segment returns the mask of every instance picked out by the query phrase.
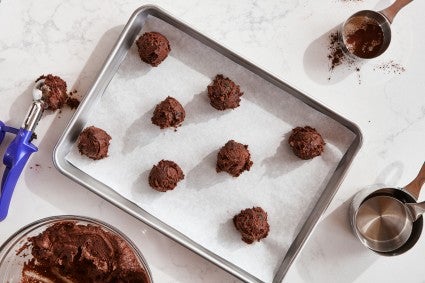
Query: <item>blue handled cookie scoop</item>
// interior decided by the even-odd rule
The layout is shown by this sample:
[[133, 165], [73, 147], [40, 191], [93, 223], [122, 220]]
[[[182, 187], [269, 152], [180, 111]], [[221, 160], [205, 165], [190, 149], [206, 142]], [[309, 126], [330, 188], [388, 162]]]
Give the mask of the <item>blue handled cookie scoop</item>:
[[1, 143], [6, 133], [16, 134], [16, 136], [7, 148], [3, 160], [5, 167], [1, 183], [0, 200], [0, 221], [4, 220], [7, 215], [12, 195], [18, 179], [31, 154], [39, 150], [37, 147], [31, 143], [35, 129], [42, 116], [44, 109], [44, 103], [42, 100], [42, 95], [41, 88], [44, 84], [44, 80], [39, 80], [35, 85], [33, 91], [33, 102], [30, 107], [22, 126], [18, 129], [6, 125], [0, 121], [0, 143]]

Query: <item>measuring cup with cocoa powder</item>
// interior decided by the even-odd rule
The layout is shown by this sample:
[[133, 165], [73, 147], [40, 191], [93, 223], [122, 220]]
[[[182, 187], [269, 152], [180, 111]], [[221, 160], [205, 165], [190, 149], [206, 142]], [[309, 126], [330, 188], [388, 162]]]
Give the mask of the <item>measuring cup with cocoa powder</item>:
[[369, 59], [377, 57], [386, 51], [391, 41], [391, 25], [397, 13], [405, 6], [414, 0], [397, 0], [392, 5], [381, 11], [363, 10], [356, 13], [350, 17], [341, 25], [340, 38], [344, 52], [356, 59]]

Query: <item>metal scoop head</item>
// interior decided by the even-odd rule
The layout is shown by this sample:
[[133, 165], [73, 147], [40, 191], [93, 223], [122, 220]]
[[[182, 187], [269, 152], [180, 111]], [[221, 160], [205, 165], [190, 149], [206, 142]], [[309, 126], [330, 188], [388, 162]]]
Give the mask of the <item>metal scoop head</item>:
[[35, 84], [33, 88], [32, 94], [33, 96], [33, 102], [30, 108], [29, 109], [23, 124], [22, 127], [23, 128], [29, 131], [34, 131], [38, 123], [41, 118], [45, 108], [45, 104], [42, 99], [42, 88], [44, 84], [44, 79], [39, 79]]
[[44, 84], [45, 80], [43, 79], [39, 79], [41, 80], [36, 81], [35, 85], [34, 85], [32, 93], [33, 95], [33, 100], [36, 101], [41, 101], [42, 97], [42, 88]]

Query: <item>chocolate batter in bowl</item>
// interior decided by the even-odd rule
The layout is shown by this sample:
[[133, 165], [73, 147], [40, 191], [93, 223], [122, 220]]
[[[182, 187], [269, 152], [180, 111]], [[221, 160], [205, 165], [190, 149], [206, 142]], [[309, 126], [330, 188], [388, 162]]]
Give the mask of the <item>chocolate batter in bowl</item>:
[[0, 248], [0, 282], [143, 282], [149, 283], [153, 282], [149, 268], [143, 256], [137, 248], [126, 236], [106, 223], [94, 219], [78, 216], [54, 216], [34, 222], [22, 228], [8, 239]]

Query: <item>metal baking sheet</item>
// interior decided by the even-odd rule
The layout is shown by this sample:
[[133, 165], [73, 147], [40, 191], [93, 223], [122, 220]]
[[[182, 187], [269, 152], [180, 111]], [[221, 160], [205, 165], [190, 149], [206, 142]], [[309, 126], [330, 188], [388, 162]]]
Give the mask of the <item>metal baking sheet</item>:
[[[257, 67], [154, 6], [144, 6], [135, 11], [127, 24], [93, 85], [88, 92], [55, 148], [54, 155], [55, 164], [61, 172], [149, 225], [245, 281], [250, 282], [280, 282], [337, 190], [339, 184], [361, 144], [361, 133], [355, 125], [287, 84]], [[202, 208], [209, 205], [205, 199], [219, 204], [217, 195], [235, 199], [232, 203], [224, 203], [216, 209], [230, 219], [237, 211], [231, 204], [237, 203], [236, 199], [244, 198], [248, 204], [267, 206], [273, 198], [274, 208], [267, 208], [271, 224], [271, 232], [268, 238], [254, 246], [228, 241], [221, 247], [215, 238], [201, 237], [191, 230], [188, 224], [160, 213], [162, 207], [168, 207], [174, 199], [195, 197], [195, 201], [191, 204], [199, 219], [190, 215], [180, 217], [199, 224], [204, 220], [211, 224], [215, 221], [209, 214], [202, 215]], [[188, 131], [199, 137], [200, 148], [192, 147], [192, 157], [182, 161], [185, 169], [190, 168], [185, 182], [174, 191], [161, 198], [152, 197], [149, 190], [126, 191], [127, 184], [118, 180], [118, 184], [108, 179], [109, 172], [115, 168], [107, 162], [119, 162], [129, 169], [125, 172], [128, 177], [136, 164], [129, 151], [134, 151], [143, 155], [145, 163], [139, 170], [143, 171], [157, 162], [152, 156], [160, 155], [156, 143], [173, 154], [173, 141], [188, 144], [192, 138]], [[209, 190], [196, 190], [196, 197], [190, 193], [190, 188], [203, 186], [205, 182], [196, 183], [190, 175], [201, 176], [211, 169], [215, 153], [210, 150], [219, 146], [220, 139], [214, 139], [222, 132], [237, 137], [250, 145], [254, 159], [254, 168], [235, 180], [222, 175], [208, 179]], [[307, 124], [318, 126], [328, 144], [324, 156], [307, 162], [292, 159], [279, 153], [287, 149], [284, 131], [288, 132], [293, 126]], [[196, 86], [205, 89], [215, 73], [230, 75], [246, 92], [239, 108], [224, 115], [203, 107], [205, 93], [196, 92]], [[145, 120], [149, 121], [151, 113], [147, 110], [164, 98], [158, 99], [169, 89], [182, 102], [188, 112], [187, 123], [175, 133], [170, 132], [152, 136], [152, 129], [139, 126]], [[111, 146], [110, 157], [100, 162], [79, 162], [75, 147], [75, 140], [87, 123], [95, 123], [106, 130], [111, 129], [115, 146]], [[169, 58], [156, 69], [143, 69], [134, 44], [136, 37], [142, 32], [152, 30], [163, 32], [169, 38], [172, 48]], [[114, 113], [125, 113], [125, 118], [107, 121], [111, 103], [115, 106]], [[232, 223], [223, 219], [221, 238], [238, 233], [228, 230]], [[118, 101], [119, 96], [124, 96], [142, 112], [128, 110], [129, 105]], [[141, 138], [148, 136], [152, 149], [145, 143], [137, 143], [139, 129], [151, 132], [140, 133]], [[187, 81], [186, 94], [178, 94], [178, 90], [185, 86], [178, 81]], [[196, 167], [196, 160], [205, 153], [209, 155]], [[206, 235], [215, 233], [218, 225], [211, 225], [212, 231], [205, 230]], [[304, 183], [303, 173], [316, 180]], [[241, 254], [256, 261], [241, 262]], [[146, 93], [134, 96], [134, 92], [143, 88]], [[252, 127], [247, 131], [242, 124], [250, 122]], [[146, 173], [137, 182], [145, 185]], [[155, 76], [155, 72], [165, 79], [159, 83]], [[294, 193], [278, 187], [291, 186]], [[260, 133], [262, 127], [269, 131]], [[255, 185], [246, 188], [247, 183]], [[233, 185], [239, 189], [227, 188]], [[130, 112], [137, 113], [132, 118]], [[122, 160], [118, 159], [121, 151]], [[260, 269], [253, 267], [260, 264]]]

